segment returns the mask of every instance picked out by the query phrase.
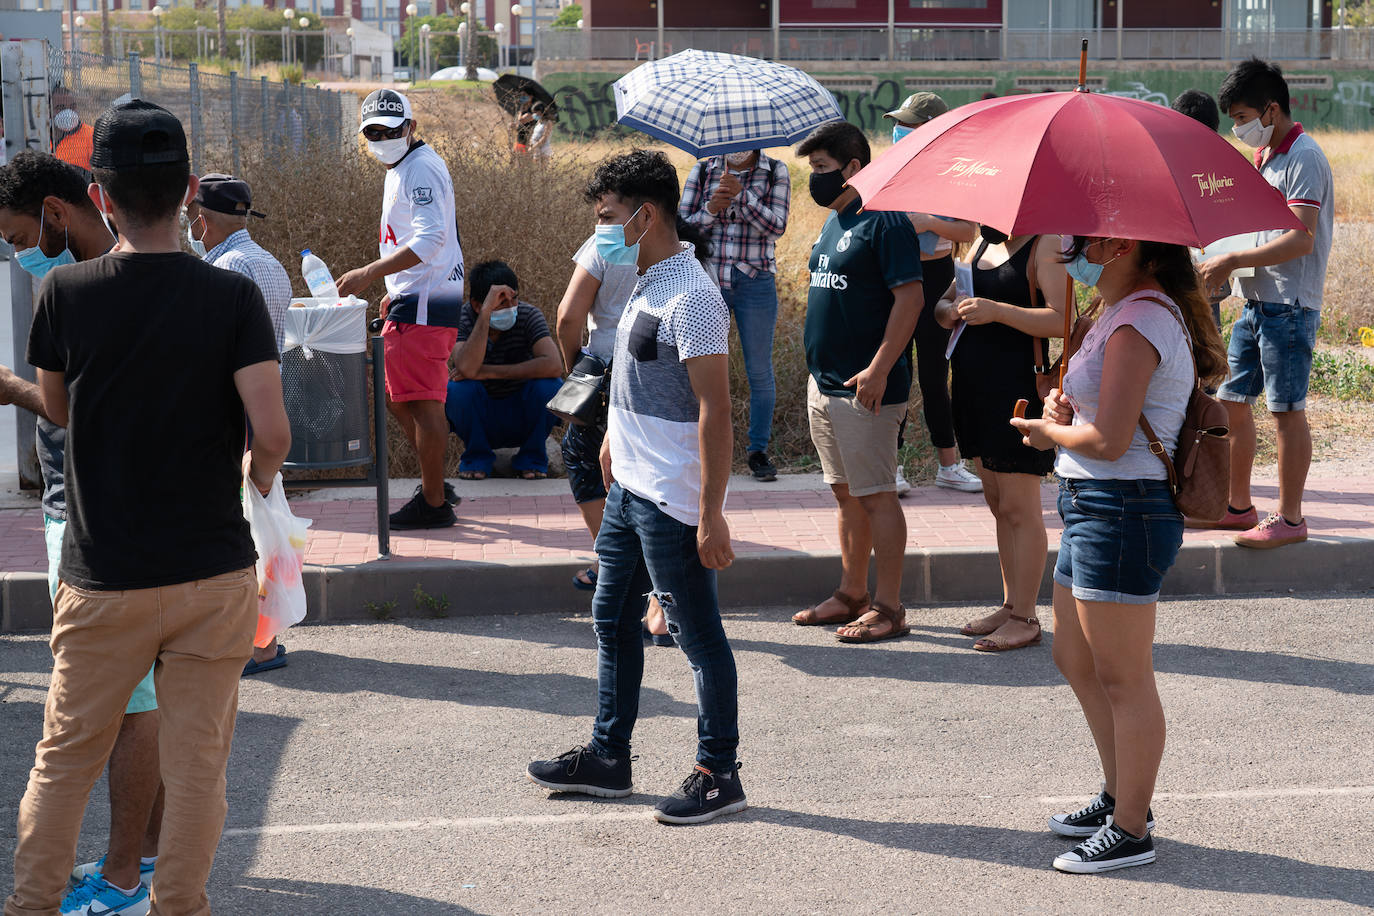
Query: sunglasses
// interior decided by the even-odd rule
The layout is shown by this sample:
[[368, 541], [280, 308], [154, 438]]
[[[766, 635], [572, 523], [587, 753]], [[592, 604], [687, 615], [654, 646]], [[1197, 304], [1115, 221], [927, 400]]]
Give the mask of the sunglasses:
[[387, 139], [397, 139], [403, 136], [406, 125], [403, 123], [395, 128], [389, 128], [379, 125], [370, 125], [362, 130], [362, 134], [367, 140], [376, 141]]

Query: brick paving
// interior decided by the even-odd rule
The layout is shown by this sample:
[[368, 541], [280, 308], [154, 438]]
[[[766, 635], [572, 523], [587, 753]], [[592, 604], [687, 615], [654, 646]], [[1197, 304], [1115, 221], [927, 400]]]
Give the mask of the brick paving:
[[[466, 497], [458, 510], [460, 525], [433, 532], [392, 532], [392, 556], [407, 559], [442, 559], [489, 563], [520, 561], [573, 561], [590, 557], [591, 540], [569, 493], [553, 495]], [[740, 489], [731, 493], [726, 508], [738, 556], [763, 555], [789, 551], [839, 552], [831, 496], [816, 477], [816, 489]], [[930, 487], [916, 487], [902, 502], [909, 525], [909, 544], [914, 548], [995, 548], [995, 526], [980, 494], [966, 494]], [[307, 564], [335, 567], [362, 564], [376, 559], [375, 508], [371, 499], [314, 500], [307, 497], [291, 500], [295, 514], [314, 520], [307, 549]], [[1310, 479], [1304, 507], [1313, 535], [1374, 539], [1374, 476], [1349, 479]], [[44, 572], [46, 568], [41, 509], [0, 509], [0, 572]], [[1058, 542], [1060, 524], [1055, 507], [1055, 486], [1048, 482], [1041, 493], [1051, 544]], [[1272, 508], [1278, 499], [1275, 480], [1260, 478], [1252, 489], [1261, 513]], [[1187, 531], [1186, 541], [1210, 541], [1229, 537], [1225, 532]], [[399, 508], [405, 500], [392, 499], [392, 510]]]

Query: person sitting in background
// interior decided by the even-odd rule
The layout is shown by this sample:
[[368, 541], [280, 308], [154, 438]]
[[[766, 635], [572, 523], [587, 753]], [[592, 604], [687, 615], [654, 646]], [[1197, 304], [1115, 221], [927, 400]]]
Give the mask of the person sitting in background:
[[[983, 487], [981, 480], [964, 466], [956, 446], [949, 391], [949, 360], [944, 356], [951, 333], [935, 320], [935, 309], [942, 295], [954, 278], [954, 243], [971, 243], [977, 238], [978, 226], [971, 221], [954, 219], [923, 213], [907, 213], [917, 234], [922, 264], [924, 302], [913, 339], [918, 383], [921, 391], [923, 416], [931, 442], [937, 453], [938, 467], [935, 486], [966, 492], [980, 492]], [[920, 126], [946, 112], [949, 106], [937, 95], [930, 92], [918, 92], [909, 96], [898, 109], [886, 113], [883, 117], [894, 121], [892, 135], [894, 144]], [[911, 490], [899, 459], [896, 477], [897, 492], [900, 497]], [[904, 417], [898, 433], [898, 447], [900, 451], [906, 426]]]
[[465, 305], [459, 318], [458, 343], [453, 352], [445, 409], [450, 427], [466, 445], [460, 461], [460, 479], [481, 480], [492, 474], [495, 447], [520, 447], [511, 467], [523, 480], [546, 478], [548, 465], [546, 439], [558, 420], [544, 408], [559, 388], [563, 365], [543, 314], [534, 306], [517, 300], [518, 278], [505, 262], [494, 260], [478, 264], [471, 272], [471, 301]]
[[53, 133], [54, 137], [53, 154], [58, 158], [89, 173], [91, 166], [93, 131], [91, 126], [83, 122], [75, 107], [75, 96], [65, 87], [59, 84], [54, 86], [51, 95]]
[[530, 135], [529, 148], [531, 155], [537, 159], [548, 159], [551, 155], [551, 144], [552, 122], [549, 117], [546, 105], [542, 102], [536, 102], [531, 109], [535, 125]]

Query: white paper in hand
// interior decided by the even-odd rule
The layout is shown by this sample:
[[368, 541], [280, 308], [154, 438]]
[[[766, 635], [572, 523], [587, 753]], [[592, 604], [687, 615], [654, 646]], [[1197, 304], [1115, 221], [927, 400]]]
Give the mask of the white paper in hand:
[[[956, 304], [965, 299], [973, 297], [973, 287], [972, 268], [970, 264], [959, 262], [955, 263], [955, 295], [954, 300]], [[945, 352], [945, 360], [950, 359], [967, 323], [960, 319], [953, 330]]]

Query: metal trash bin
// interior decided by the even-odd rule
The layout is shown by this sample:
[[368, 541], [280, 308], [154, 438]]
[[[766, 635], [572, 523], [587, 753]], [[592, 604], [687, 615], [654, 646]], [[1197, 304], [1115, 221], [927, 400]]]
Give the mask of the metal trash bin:
[[372, 464], [371, 415], [367, 386], [366, 323], [367, 303], [356, 299], [344, 304], [317, 305], [315, 299], [296, 299], [286, 313], [281, 370], [286, 411], [290, 422], [292, 441], [286, 464], [302, 468], [325, 469]]

